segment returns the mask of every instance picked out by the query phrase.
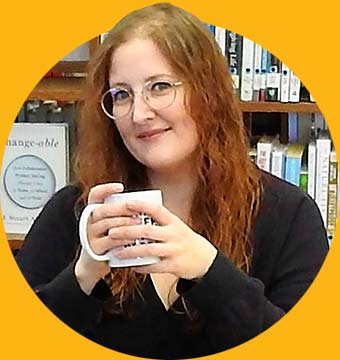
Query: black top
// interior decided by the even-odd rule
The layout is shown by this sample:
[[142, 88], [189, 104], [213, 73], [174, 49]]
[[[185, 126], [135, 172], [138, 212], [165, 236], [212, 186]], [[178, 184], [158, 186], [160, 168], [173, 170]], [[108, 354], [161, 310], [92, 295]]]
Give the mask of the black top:
[[[74, 275], [74, 266], [79, 245], [77, 218], [74, 214], [74, 204], [80, 190], [73, 186], [66, 187], [53, 196], [37, 218], [16, 258], [18, 264], [28, 282], [40, 298], [55, 314], [72, 328], [98, 343], [121, 352], [142, 357], [170, 359], [197, 357], [222, 351], [242, 343], [265, 330], [283, 316], [300, 298], [313, 281], [323, 262], [328, 250], [328, 242], [319, 211], [312, 199], [298, 188], [268, 174], [263, 173], [262, 179], [264, 190], [260, 211], [253, 230], [254, 253], [249, 276], [235, 267], [229, 259], [219, 252], [207, 274], [198, 282], [180, 279], [176, 288], [180, 296], [170, 309], [166, 311], [154, 288], [150, 276], [142, 286], [142, 297], [137, 295], [133, 301], [134, 314], [130, 319], [121, 315], [109, 316], [103, 311], [105, 299], [110, 292], [102, 279], [89, 296], [81, 290]], [[183, 311], [183, 299], [193, 314], [200, 314], [194, 323]]]

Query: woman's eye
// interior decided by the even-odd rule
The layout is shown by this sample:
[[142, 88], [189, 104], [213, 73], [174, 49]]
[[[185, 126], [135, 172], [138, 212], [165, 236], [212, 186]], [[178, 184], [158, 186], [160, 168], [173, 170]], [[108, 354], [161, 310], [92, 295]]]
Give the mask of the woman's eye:
[[113, 95], [113, 98], [115, 102], [119, 101], [123, 101], [128, 99], [130, 95], [129, 94], [126, 90], [120, 90], [116, 91]]
[[157, 82], [153, 84], [151, 90], [156, 92], [160, 92], [168, 90], [171, 88], [171, 84], [168, 82]]

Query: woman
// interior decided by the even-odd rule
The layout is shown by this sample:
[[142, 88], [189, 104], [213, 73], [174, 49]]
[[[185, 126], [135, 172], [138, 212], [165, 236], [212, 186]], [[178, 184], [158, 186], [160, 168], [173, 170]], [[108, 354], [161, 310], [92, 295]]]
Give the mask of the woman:
[[[242, 343], [264, 331], [282, 317], [303, 295], [320, 269], [327, 252], [327, 240], [318, 209], [312, 200], [297, 188], [259, 170], [251, 163], [241, 115], [225, 60], [213, 38], [199, 20], [182, 10], [169, 4], [157, 4], [129, 14], [111, 32], [89, 67], [87, 94], [83, 105], [78, 134], [79, 140], [76, 162], [77, 184], [59, 191], [47, 204], [30, 231], [16, 259], [25, 277], [41, 299], [58, 317], [79, 332], [105, 346], [132, 355], [167, 359], [195, 357], [216, 353]], [[146, 188], [162, 189], [164, 206], [156, 207], [140, 202], [106, 205], [94, 210], [88, 228], [88, 235], [93, 252], [100, 254], [140, 237], [155, 239], [158, 243], [126, 248], [116, 255], [122, 258], [153, 255], [161, 258], [160, 263], [136, 268], [110, 269], [106, 263], [93, 260], [84, 250], [79, 251], [78, 217], [85, 203], [102, 202], [109, 194]], [[147, 227], [140, 224], [133, 215], [142, 211], [154, 218], [159, 226]]]

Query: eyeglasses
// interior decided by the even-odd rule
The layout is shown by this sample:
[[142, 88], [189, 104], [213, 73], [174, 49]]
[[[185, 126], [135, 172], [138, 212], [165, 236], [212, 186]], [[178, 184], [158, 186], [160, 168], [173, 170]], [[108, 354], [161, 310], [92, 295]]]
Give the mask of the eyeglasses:
[[[141, 93], [145, 102], [154, 110], [162, 110], [172, 105], [176, 97], [176, 88], [183, 84], [181, 81], [173, 82], [166, 80], [161, 80], [150, 80], [145, 83]], [[103, 94], [100, 101], [103, 112], [110, 118], [114, 120], [120, 119], [129, 114], [134, 103], [137, 92], [123, 87], [116, 87], [108, 90]]]

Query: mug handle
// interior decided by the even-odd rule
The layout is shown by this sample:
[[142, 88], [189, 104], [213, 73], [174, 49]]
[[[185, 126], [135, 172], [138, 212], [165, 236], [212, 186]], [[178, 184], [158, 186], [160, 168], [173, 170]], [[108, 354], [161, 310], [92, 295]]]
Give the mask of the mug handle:
[[86, 206], [81, 215], [79, 223], [79, 233], [81, 245], [91, 258], [98, 261], [105, 261], [110, 260], [108, 253], [101, 255], [96, 254], [92, 249], [88, 241], [87, 234], [87, 229], [88, 219], [91, 214], [93, 210], [103, 204], [93, 203], [95, 204], [90, 204]]

